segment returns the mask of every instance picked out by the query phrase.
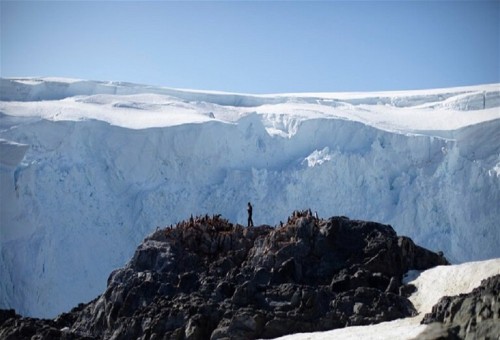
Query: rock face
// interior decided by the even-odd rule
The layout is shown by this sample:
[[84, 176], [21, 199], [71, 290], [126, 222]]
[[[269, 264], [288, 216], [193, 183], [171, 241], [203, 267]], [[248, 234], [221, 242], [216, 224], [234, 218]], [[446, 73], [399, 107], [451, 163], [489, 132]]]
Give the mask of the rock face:
[[470, 293], [451, 297], [444, 297], [432, 308], [432, 312], [426, 315], [421, 323], [431, 325], [417, 338], [422, 339], [433, 339], [437, 338], [456, 339], [497, 339], [500, 334], [500, 274], [482, 281], [480, 286], [475, 289]]
[[[409, 291], [402, 284], [402, 275], [410, 269], [422, 270], [448, 263], [444, 257], [415, 245], [410, 238], [397, 236], [391, 226], [339, 217], [320, 219], [313, 217], [310, 211], [294, 212], [286, 224], [277, 227], [263, 226], [250, 228], [234, 225], [219, 216], [192, 218], [173, 227], [158, 230], [145, 239], [126, 266], [111, 273], [106, 291], [92, 302], [78, 307], [54, 320], [38, 320], [56, 331], [65, 330], [60, 334], [66, 338], [131, 339], [235, 339], [270, 338], [298, 332], [322, 331], [346, 326], [370, 324], [411, 316], [416, 311], [403, 292]], [[12, 315], [5, 318], [0, 327], [0, 337], [17, 336], [24, 319]]]

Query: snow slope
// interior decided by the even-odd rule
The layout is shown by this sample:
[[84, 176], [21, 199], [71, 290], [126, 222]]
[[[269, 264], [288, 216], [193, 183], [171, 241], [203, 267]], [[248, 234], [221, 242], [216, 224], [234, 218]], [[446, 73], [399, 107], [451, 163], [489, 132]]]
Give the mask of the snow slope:
[[246, 202], [253, 201], [255, 223], [277, 224], [296, 209], [310, 208], [321, 216], [341, 215], [392, 224], [399, 234], [410, 236], [417, 243], [436, 251], [441, 249], [454, 263], [500, 257], [499, 209], [500, 185], [500, 84], [438, 90], [372, 93], [329, 93], [254, 95], [171, 89], [125, 83], [49, 78], [0, 79], [0, 212], [0, 307], [11, 307], [26, 315], [50, 317], [97, 296], [104, 290], [109, 273], [126, 262], [142, 239], [156, 227], [175, 223], [192, 215], [220, 213], [234, 222], [246, 223]]
[[419, 314], [415, 317], [396, 320], [368, 326], [356, 326], [324, 332], [294, 334], [278, 338], [280, 340], [324, 340], [333, 339], [356, 340], [360, 339], [369, 340], [377, 340], [394, 339], [405, 340], [415, 339], [428, 326], [420, 324], [426, 313], [430, 313], [433, 307], [442, 296], [453, 296], [470, 292], [475, 288], [479, 286], [482, 280], [500, 273], [500, 258], [478, 262], [473, 262], [450, 266], [441, 266], [419, 273], [410, 273], [418, 277], [407, 281], [415, 285], [418, 289], [410, 298]]

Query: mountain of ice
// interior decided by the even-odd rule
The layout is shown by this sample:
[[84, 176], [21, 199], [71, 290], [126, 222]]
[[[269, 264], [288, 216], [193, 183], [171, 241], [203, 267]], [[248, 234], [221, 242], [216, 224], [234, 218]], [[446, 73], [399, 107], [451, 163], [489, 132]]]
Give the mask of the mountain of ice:
[[96, 296], [104, 290], [109, 273], [126, 262], [142, 239], [156, 227], [175, 223], [192, 215], [219, 213], [234, 222], [246, 223], [246, 202], [251, 201], [254, 207], [254, 222], [264, 221], [278, 224], [291, 210], [310, 208], [321, 216], [341, 215], [392, 224], [397, 232], [432, 250], [441, 250], [454, 263], [500, 257], [499, 209], [500, 193], [500, 84], [436, 90], [371, 93], [329, 93], [254, 95], [171, 89], [116, 82], [102, 82], [52, 78], [0, 79], [0, 277], [0, 308], [10, 307], [25, 315], [52, 317]]

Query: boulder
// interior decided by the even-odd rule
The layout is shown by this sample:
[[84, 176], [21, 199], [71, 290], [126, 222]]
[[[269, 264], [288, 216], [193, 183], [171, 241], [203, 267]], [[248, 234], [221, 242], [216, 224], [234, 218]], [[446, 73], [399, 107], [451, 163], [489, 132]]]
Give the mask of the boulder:
[[431, 313], [425, 315], [422, 323], [430, 325], [423, 333], [418, 336], [418, 339], [429, 339], [437, 337], [464, 339], [497, 339], [500, 333], [500, 274], [482, 281], [480, 286], [474, 289], [471, 293], [450, 297], [442, 297], [432, 309]]

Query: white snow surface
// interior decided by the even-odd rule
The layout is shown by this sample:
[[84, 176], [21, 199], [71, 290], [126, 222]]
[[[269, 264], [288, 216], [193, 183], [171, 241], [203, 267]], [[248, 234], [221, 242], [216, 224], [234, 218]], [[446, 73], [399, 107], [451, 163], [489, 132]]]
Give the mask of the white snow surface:
[[96, 296], [104, 291], [109, 273], [127, 262], [142, 239], [158, 226], [171, 225], [192, 215], [221, 214], [233, 222], [246, 223], [246, 202], [251, 201], [254, 207], [254, 222], [276, 224], [285, 220], [293, 210], [310, 208], [322, 217], [339, 215], [391, 224], [399, 234], [411, 237], [416, 243], [435, 251], [441, 250], [454, 263], [500, 257], [500, 84], [434, 90], [370, 93], [319, 93], [258, 95], [172, 89], [119, 82], [104, 82], [55, 78], [0, 79], [0, 308], [14, 308], [23, 315], [52, 317]]
[[489, 277], [500, 274], [500, 259], [495, 259], [449, 266], [439, 266], [419, 273], [416, 279], [406, 281], [415, 285], [418, 290], [409, 298], [419, 313], [415, 317], [396, 320], [368, 326], [355, 326], [323, 332], [301, 333], [280, 337], [279, 340], [327, 340], [331, 339], [356, 340], [360, 339], [369, 340], [379, 340], [394, 339], [405, 340], [416, 339], [420, 333], [428, 326], [420, 324], [426, 313], [430, 313], [434, 305], [444, 296], [453, 296], [468, 293], [480, 285], [481, 281]]

